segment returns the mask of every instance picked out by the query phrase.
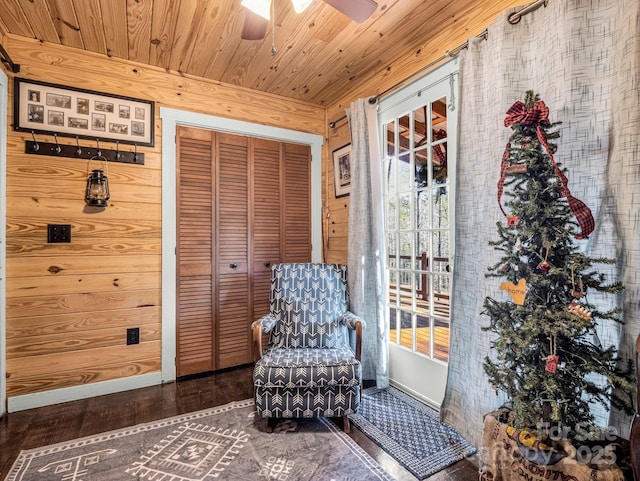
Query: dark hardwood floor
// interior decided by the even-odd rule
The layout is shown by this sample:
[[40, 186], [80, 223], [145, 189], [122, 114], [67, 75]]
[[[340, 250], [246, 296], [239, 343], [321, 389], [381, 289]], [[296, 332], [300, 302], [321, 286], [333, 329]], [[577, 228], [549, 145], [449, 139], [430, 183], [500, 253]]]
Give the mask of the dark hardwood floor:
[[[4, 480], [20, 450], [39, 447], [72, 439], [203, 409], [253, 397], [252, 376], [252, 366], [247, 366], [183, 380], [173, 383], [60, 404], [8, 414], [0, 419], [0, 479]], [[399, 481], [416, 481], [413, 476], [352, 425], [350, 436], [380, 464], [391, 475]], [[473, 457], [459, 462], [429, 478], [430, 481], [469, 481], [478, 479], [477, 460]]]

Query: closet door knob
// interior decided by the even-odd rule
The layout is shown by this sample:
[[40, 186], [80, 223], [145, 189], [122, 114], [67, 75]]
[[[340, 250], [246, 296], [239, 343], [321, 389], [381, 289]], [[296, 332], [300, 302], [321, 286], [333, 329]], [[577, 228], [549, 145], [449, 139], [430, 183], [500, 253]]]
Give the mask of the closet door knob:
[[264, 266], [266, 267], [270, 267], [271, 264], [270, 261], [266, 261], [268, 262], [265, 262]]
[[237, 263], [232, 263], [231, 265], [230, 263], [230, 268], [235, 269], [239, 266], [238, 265]]

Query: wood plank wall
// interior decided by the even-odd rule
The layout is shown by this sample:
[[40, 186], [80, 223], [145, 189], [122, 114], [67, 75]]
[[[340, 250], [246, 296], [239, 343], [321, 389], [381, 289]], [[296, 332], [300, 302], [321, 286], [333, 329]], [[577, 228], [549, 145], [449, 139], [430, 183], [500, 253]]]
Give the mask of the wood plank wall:
[[[108, 208], [100, 213], [86, 208], [83, 200], [87, 169], [87, 161], [24, 154], [24, 142], [32, 136], [12, 130], [12, 98], [9, 99], [9, 124], [7, 154], [7, 392], [9, 397], [160, 371], [161, 335], [171, 336], [175, 333], [161, 333], [161, 125], [158, 108], [164, 106], [319, 134], [326, 132], [325, 108], [254, 91], [178, 75], [113, 58], [87, 54], [79, 50], [9, 36], [2, 42], [14, 61], [22, 65], [19, 77], [156, 101], [155, 147], [139, 149], [145, 153], [145, 166], [110, 163], [108, 170], [111, 194]], [[71, 224], [71, 244], [47, 244], [47, 226], [51, 224]], [[130, 327], [140, 327], [140, 344], [126, 346], [126, 330]], [[53, 142], [54, 138], [38, 134], [38, 141]], [[61, 143], [73, 144], [75, 140], [59, 137]], [[101, 143], [101, 148], [115, 148], [115, 144]], [[82, 146], [96, 146], [90, 141], [80, 141]]]
[[[369, 98], [386, 90], [465, 42], [469, 37], [478, 35], [493, 22], [498, 15], [506, 10], [527, 3], [520, 0], [490, 0], [481, 2], [451, 2], [442, 10], [434, 13], [442, 18], [442, 23], [449, 25], [435, 36], [425, 32], [423, 43], [395, 60], [392, 64], [379, 66], [378, 71], [359, 82], [349, 91], [336, 96], [335, 101], [327, 106], [327, 122], [334, 121], [342, 117], [351, 103], [358, 98]], [[323, 173], [325, 192], [323, 199], [325, 257], [328, 262], [347, 263], [347, 244], [349, 197], [335, 198], [333, 183], [333, 165], [330, 153], [350, 141], [349, 127], [347, 120], [341, 120], [334, 129], [327, 127], [327, 142]]]

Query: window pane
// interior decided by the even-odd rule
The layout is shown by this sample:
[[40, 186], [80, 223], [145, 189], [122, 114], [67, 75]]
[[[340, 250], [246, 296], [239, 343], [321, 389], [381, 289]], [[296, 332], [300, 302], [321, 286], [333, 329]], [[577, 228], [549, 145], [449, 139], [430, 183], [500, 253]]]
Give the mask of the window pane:
[[397, 161], [392, 158], [389, 158], [384, 161], [383, 165], [385, 178], [385, 191], [389, 194], [395, 194], [397, 190], [396, 181], [396, 174]]
[[398, 132], [399, 142], [398, 151], [399, 153], [406, 152], [409, 148], [410, 144], [409, 141], [410, 131], [409, 126], [410, 122], [409, 115], [405, 115], [398, 119]]
[[449, 321], [447, 319], [435, 318], [434, 321], [434, 357], [439, 360], [447, 362], [448, 360], [450, 337]]
[[390, 304], [392, 306], [396, 306], [398, 301], [397, 291], [398, 289], [398, 281], [397, 283], [398, 276], [397, 271], [393, 270], [389, 270], [389, 282]]
[[422, 149], [415, 152], [415, 181], [416, 189], [420, 189], [426, 187], [428, 184], [428, 173], [429, 167], [427, 150], [424, 146]]
[[430, 213], [429, 208], [429, 194], [428, 190], [423, 190], [416, 192], [415, 197], [416, 225], [416, 229], [427, 229], [431, 228], [429, 221], [429, 217]]
[[417, 310], [428, 313], [429, 285], [429, 279], [427, 273], [416, 273], [414, 279], [415, 277], [416, 295], [416, 302]]
[[399, 157], [398, 168], [398, 182], [397, 186], [398, 188], [398, 192], [408, 192], [411, 187], [411, 176], [410, 155], [404, 154]]
[[400, 230], [406, 230], [412, 228], [411, 207], [411, 198], [410, 194], [403, 194], [399, 196], [398, 222], [398, 226]]
[[427, 356], [431, 354], [430, 343], [431, 345], [431, 338], [430, 319], [428, 316], [418, 315], [416, 317], [416, 332], [417, 342], [416, 351]]
[[390, 328], [389, 339], [391, 343], [397, 343], [398, 338], [397, 333], [398, 335], [397, 324], [397, 318], [396, 320], [397, 309], [392, 306], [389, 310]]
[[447, 151], [447, 116], [448, 112], [447, 105], [447, 99], [443, 97], [431, 104], [431, 113], [432, 129], [431, 133], [432, 177], [434, 184], [441, 184], [446, 183], [448, 178]]
[[392, 230], [394, 231], [398, 229], [397, 224], [398, 220], [397, 211], [397, 203], [398, 205], [397, 197], [391, 196], [387, 199], [387, 203], [386, 207], [387, 209], [386, 216], [386, 220], [387, 230]]
[[443, 262], [448, 262], [450, 254], [449, 235], [449, 230], [439, 230], [437, 231], [433, 231], [432, 238], [432, 255], [433, 259]]
[[394, 156], [396, 152], [394, 141], [395, 135], [394, 137], [395, 131], [395, 122], [393, 121], [387, 124], [385, 129], [386, 135], [385, 141], [387, 148], [387, 155], [390, 157]]
[[[399, 238], [400, 246], [399, 244], [400, 252], [400, 256], [406, 256], [406, 259], [410, 259], [413, 254], [413, 241], [412, 243], [413, 234], [410, 232], [399, 232]], [[411, 269], [411, 260], [405, 263], [401, 263], [401, 266], [407, 266], [402, 268]]]
[[414, 149], [424, 145], [428, 143], [429, 140], [427, 136], [427, 124], [426, 120], [427, 116], [427, 106], [423, 106], [413, 111], [413, 117]]
[[413, 349], [413, 337], [412, 320], [412, 316], [411, 312], [405, 310], [401, 310], [400, 313], [401, 330], [400, 337], [400, 345]]
[[430, 227], [436, 229], [447, 229], [449, 226], [449, 202], [448, 189], [445, 187], [438, 187], [432, 190], [433, 194], [432, 207], [432, 223]]
[[429, 270], [429, 238], [432, 234], [428, 231], [418, 231], [416, 234], [416, 254], [420, 257], [419, 270]]
[[437, 130], [442, 129], [446, 131], [447, 129], [447, 114], [448, 116], [447, 100], [445, 96], [431, 103], [432, 125], [432, 129]]
[[432, 159], [433, 169], [432, 176], [434, 184], [445, 184], [448, 180], [448, 172], [446, 148], [446, 142], [435, 144], [432, 148]]
[[434, 306], [433, 308], [435, 313], [441, 316], [449, 317], [450, 285], [450, 278], [446, 275], [433, 275], [431, 278], [433, 292]]

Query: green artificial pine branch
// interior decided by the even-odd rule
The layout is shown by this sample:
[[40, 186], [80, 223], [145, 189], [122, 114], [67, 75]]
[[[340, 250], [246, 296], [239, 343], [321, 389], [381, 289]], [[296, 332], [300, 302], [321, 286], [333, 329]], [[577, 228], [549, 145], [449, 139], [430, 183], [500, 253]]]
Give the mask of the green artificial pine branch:
[[[493, 388], [506, 393], [513, 413], [515, 428], [534, 428], [542, 422], [572, 430], [579, 426], [592, 426], [594, 421], [589, 405], [594, 402], [632, 412], [628, 395], [633, 389], [632, 365], [630, 361], [622, 363], [615, 348], [603, 348], [597, 340], [597, 321], [602, 320], [621, 322], [619, 310], [601, 311], [587, 300], [589, 290], [615, 295], [623, 289], [622, 283], [610, 280], [597, 270], [597, 266], [616, 263], [611, 259], [586, 257], [575, 247], [574, 238], [578, 225], [563, 193], [561, 180], [557, 176], [549, 155], [538, 137], [536, 124], [512, 123], [508, 151], [508, 165], [527, 167], [505, 176], [503, 201], [507, 214], [519, 218], [516, 226], [497, 222], [497, 239], [489, 242], [490, 246], [502, 254], [500, 260], [488, 268], [486, 276], [517, 284], [520, 279], [526, 279], [526, 298], [521, 306], [513, 301], [487, 297], [483, 305], [483, 314], [489, 318], [489, 325], [482, 328], [497, 335], [492, 344], [494, 355], [484, 359], [484, 369]], [[559, 139], [558, 122], [539, 121], [552, 153], [557, 148], [550, 140]], [[531, 109], [540, 98], [531, 91], [525, 95], [524, 108]], [[546, 369], [549, 356], [557, 354], [559, 362], [554, 373]], [[568, 310], [575, 305], [585, 310], [582, 316]], [[605, 380], [604, 385], [593, 378], [595, 374]], [[567, 170], [558, 165], [565, 175]]]

